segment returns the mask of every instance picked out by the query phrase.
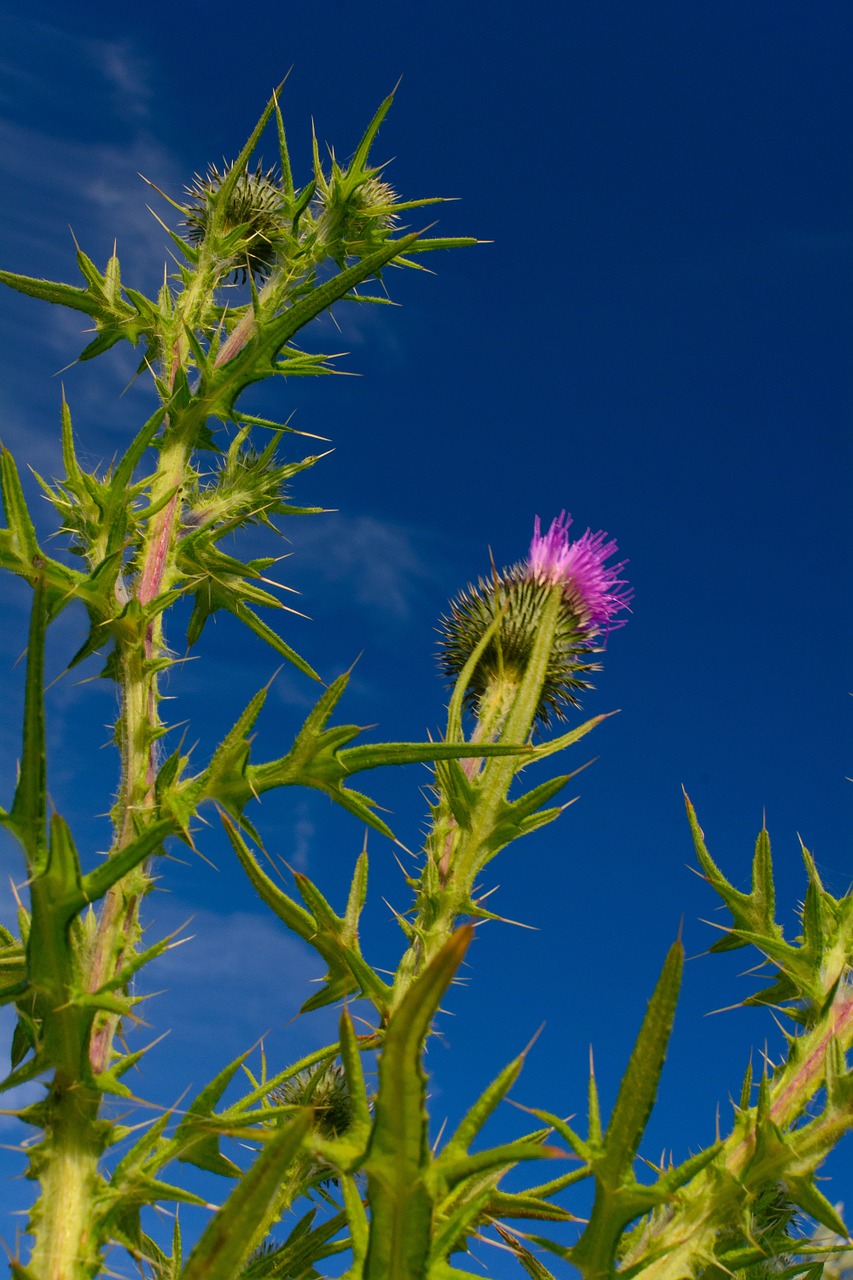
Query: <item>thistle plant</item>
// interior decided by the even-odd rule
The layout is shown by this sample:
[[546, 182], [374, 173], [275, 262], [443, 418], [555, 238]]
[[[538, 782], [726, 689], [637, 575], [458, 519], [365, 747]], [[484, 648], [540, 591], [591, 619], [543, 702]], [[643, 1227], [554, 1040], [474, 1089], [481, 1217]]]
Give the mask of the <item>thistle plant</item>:
[[[78, 249], [82, 287], [0, 272], [10, 288], [87, 316], [96, 334], [78, 357], [87, 362], [123, 340], [141, 349], [140, 372], [152, 379], [154, 408], [121, 458], [105, 470], [86, 471], [79, 460], [69, 405], [61, 404], [62, 478], [40, 480], [66, 543], [59, 559], [43, 549], [12, 456], [3, 450], [0, 564], [32, 587], [20, 771], [2, 820], [25, 854], [18, 932], [0, 935], [3, 999], [18, 1019], [4, 1089], [39, 1081], [44, 1096], [16, 1114], [39, 1136], [27, 1149], [28, 1174], [39, 1188], [12, 1272], [22, 1280], [81, 1280], [133, 1264], [153, 1280], [293, 1280], [324, 1275], [324, 1259], [345, 1254], [347, 1280], [438, 1280], [475, 1273], [466, 1257], [482, 1236], [499, 1240], [535, 1280], [555, 1275], [681, 1277], [819, 1274], [847, 1236], [838, 1211], [814, 1183], [821, 1162], [853, 1124], [853, 899], [830, 896], [806, 850], [801, 936], [788, 940], [776, 920], [769, 836], [759, 833], [748, 894], [735, 889], [713, 860], [688, 800], [688, 821], [701, 871], [732, 917], [712, 951], [751, 946], [770, 970], [770, 984], [747, 1001], [772, 1009], [787, 1038], [783, 1059], [744, 1079], [728, 1133], [675, 1168], [640, 1161], [640, 1144], [656, 1096], [681, 981], [682, 943], [674, 942], [651, 997], [610, 1118], [604, 1122], [592, 1077], [584, 1130], [540, 1108], [512, 1142], [483, 1146], [482, 1130], [522, 1073], [524, 1054], [509, 1063], [473, 1102], [454, 1133], [430, 1145], [425, 1045], [480, 921], [500, 919], [486, 907], [486, 867], [514, 841], [559, 818], [571, 770], [524, 788], [523, 769], [573, 748], [604, 716], [552, 731], [575, 714], [613, 634], [627, 621], [632, 596], [614, 540], [590, 529], [573, 542], [565, 511], [543, 532], [538, 516], [527, 559], [464, 590], [441, 621], [440, 665], [451, 686], [446, 728], [440, 741], [367, 743], [357, 726], [334, 720], [348, 675], [327, 682], [257, 610], [283, 608], [267, 577], [275, 557], [240, 559], [220, 547], [224, 536], [316, 513], [291, 501], [291, 481], [319, 458], [289, 454], [298, 432], [240, 408], [243, 391], [266, 378], [328, 374], [332, 359], [295, 344], [300, 331], [336, 303], [379, 301], [391, 267], [416, 268], [423, 253], [475, 244], [406, 228], [402, 217], [434, 200], [400, 200], [371, 151], [392, 99], [381, 105], [347, 165], [323, 161], [315, 139], [311, 181], [297, 187], [276, 94], [238, 157], [189, 183], [183, 201], [170, 199], [175, 268], [152, 299], [125, 283], [115, 254], [102, 271]], [[173, 941], [142, 942], [144, 899], [175, 844], [203, 852], [205, 820], [218, 816], [241, 873], [279, 923], [320, 955], [327, 973], [301, 1011], [339, 1006], [339, 1037], [292, 1064], [242, 1054], [190, 1100], [136, 1125], [126, 1074], [144, 1055], [125, 1049], [120, 1029], [135, 1019], [136, 981]], [[432, 767], [431, 811], [421, 856], [403, 874], [411, 905], [399, 911], [400, 958], [391, 974], [364, 955], [358, 927], [367, 892], [368, 852], [357, 857], [349, 886], [322, 889], [301, 872], [284, 885], [268, 875], [255, 801], [273, 788], [320, 790], [363, 825], [392, 836], [374, 801], [351, 785], [357, 773], [418, 762]], [[200, 643], [209, 617], [224, 609], [322, 691], [286, 754], [267, 760], [253, 735], [269, 689], [265, 680], [206, 762], [192, 761], [162, 715], [163, 678], [175, 661], [175, 605], [190, 600], [187, 647]], [[82, 602], [89, 624], [67, 666], [97, 655], [118, 691], [118, 782], [108, 857], [79, 852], [68, 823], [48, 807], [43, 668], [46, 630], [72, 600]], [[220, 1176], [224, 1191], [197, 1240], [157, 1238], [152, 1209], [205, 1201], [180, 1180], [185, 1165]], [[267, 126], [277, 131], [279, 164], [266, 170], [254, 156]], [[593, 1189], [588, 1221], [569, 1207], [581, 1183]], [[507, 1174], [527, 1170], [523, 1191], [506, 1189]]]

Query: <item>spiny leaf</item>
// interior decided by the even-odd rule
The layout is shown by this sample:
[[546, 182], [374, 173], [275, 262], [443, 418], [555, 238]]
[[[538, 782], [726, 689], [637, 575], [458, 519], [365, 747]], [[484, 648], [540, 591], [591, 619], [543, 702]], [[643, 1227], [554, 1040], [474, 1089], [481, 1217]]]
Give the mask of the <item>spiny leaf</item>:
[[486, 1121], [506, 1095], [519, 1076], [524, 1064], [524, 1055], [520, 1055], [506, 1066], [470, 1109], [444, 1147], [436, 1164], [441, 1165], [458, 1159], [466, 1154], [471, 1143], [480, 1131]]
[[532, 1280], [556, 1280], [552, 1272], [547, 1269], [526, 1247], [517, 1235], [506, 1230], [498, 1223], [494, 1223], [495, 1228], [513, 1253]]
[[240, 1176], [239, 1167], [222, 1155], [219, 1149], [219, 1134], [217, 1125], [213, 1123], [215, 1116], [214, 1108], [239, 1068], [249, 1055], [247, 1051], [227, 1066], [206, 1086], [189, 1107], [175, 1132], [173, 1141], [177, 1149], [177, 1158], [201, 1169], [231, 1177]]
[[423, 1177], [429, 1162], [425, 1105], [426, 1081], [421, 1060], [424, 1042], [434, 1015], [472, 939], [472, 926], [466, 926], [456, 931], [421, 975], [412, 984], [390, 1020], [379, 1064], [379, 1085], [371, 1143], [365, 1165], [372, 1216], [365, 1270], [366, 1280], [421, 1280], [430, 1248], [432, 1205]]
[[785, 1179], [785, 1186], [792, 1199], [801, 1210], [843, 1239], [848, 1239], [848, 1231], [837, 1210], [815, 1185], [811, 1178], [788, 1175]]
[[605, 1138], [605, 1158], [600, 1167], [602, 1175], [615, 1181], [629, 1172], [654, 1103], [675, 1013], [683, 966], [683, 946], [677, 941], [670, 950], [651, 1000], [621, 1085]]
[[[329, 966], [322, 988], [303, 1005], [302, 1011], [307, 1012], [338, 1000], [346, 995], [362, 991], [370, 997], [381, 1011], [387, 1007], [388, 987], [361, 958], [357, 936], [346, 927], [346, 921], [337, 917], [307, 877], [298, 877], [300, 890], [312, 910], [308, 912], [282, 891], [261, 868], [232, 821], [223, 813], [221, 819], [234, 849], [250, 881], [263, 900], [290, 929], [315, 949]], [[323, 919], [312, 913], [316, 906]]]
[[176, 834], [177, 829], [174, 820], [164, 819], [151, 823], [138, 837], [82, 878], [79, 900], [72, 904], [74, 910], [80, 910], [85, 904], [99, 900], [112, 885], [116, 883], [135, 867], [139, 865], [152, 855], [163, 852], [163, 843], [168, 836]]
[[764, 831], [759, 835], [753, 862], [753, 889], [748, 895], [736, 890], [723, 875], [712, 859], [704, 843], [704, 836], [689, 798], [685, 794], [685, 802], [695, 850], [707, 880], [721, 897], [731, 913], [733, 922], [731, 930], [711, 947], [711, 952], [722, 952], [746, 945], [741, 932], [753, 932], [778, 939], [782, 939], [782, 931], [773, 918], [774, 897], [769, 839]]
[[0, 270], [0, 282], [23, 294], [80, 311], [92, 317], [96, 317], [104, 311], [103, 303], [90, 290], [42, 279], [32, 278]]
[[19, 776], [12, 808], [2, 821], [14, 834], [23, 848], [31, 874], [39, 875], [44, 867], [47, 855], [46, 820], [46, 767], [43, 687], [44, 647], [47, 618], [44, 580], [39, 577], [35, 586], [29, 633], [24, 713], [23, 744]]
[[242, 1177], [223, 1206], [213, 1217], [191, 1253], [181, 1273], [181, 1280], [233, 1280], [248, 1254], [256, 1227], [260, 1224], [277, 1194], [287, 1170], [299, 1153], [311, 1126], [311, 1114], [307, 1111], [292, 1118], [288, 1124], [274, 1133], [249, 1169]]

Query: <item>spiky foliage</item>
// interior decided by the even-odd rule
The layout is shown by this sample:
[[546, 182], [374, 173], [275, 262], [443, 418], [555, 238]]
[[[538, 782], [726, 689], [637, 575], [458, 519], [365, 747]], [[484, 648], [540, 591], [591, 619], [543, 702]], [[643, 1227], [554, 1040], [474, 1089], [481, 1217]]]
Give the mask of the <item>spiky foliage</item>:
[[[443, 742], [366, 744], [358, 726], [333, 722], [348, 676], [329, 682], [283, 756], [258, 760], [254, 734], [268, 691], [257, 692], [207, 761], [190, 770], [190, 753], [163, 747], [160, 680], [173, 661], [163, 622], [177, 601], [191, 601], [188, 641], [197, 642], [211, 614], [225, 609], [311, 679], [317, 674], [254, 609], [282, 606], [270, 588], [271, 557], [242, 561], [219, 546], [225, 534], [316, 510], [291, 505], [290, 481], [318, 459], [280, 456], [292, 429], [242, 413], [236, 403], [249, 385], [271, 376], [328, 373], [328, 357], [305, 353], [293, 340], [307, 323], [392, 265], [413, 265], [413, 254], [464, 242], [401, 233], [400, 213], [430, 201], [400, 202], [368, 154], [391, 101], [383, 102], [347, 166], [325, 171], [315, 139], [311, 182], [297, 190], [275, 96], [237, 160], [196, 183], [179, 211], [187, 236], [170, 231], [181, 265], [154, 300], [123, 284], [115, 255], [102, 273], [78, 250], [85, 289], [2, 273], [0, 280], [25, 293], [84, 313], [97, 332], [80, 357], [88, 360], [122, 340], [143, 344], [159, 403], [115, 467], [87, 473], [77, 459], [69, 409], [62, 407], [63, 478], [43, 483], [77, 564], [45, 554], [11, 455], [0, 453], [6, 527], [0, 531], [0, 564], [33, 586], [20, 767], [10, 808], [0, 818], [24, 850], [29, 908], [21, 907], [19, 937], [0, 929], [0, 999], [18, 1014], [5, 1090], [38, 1078], [46, 1096], [19, 1114], [39, 1135], [29, 1149], [29, 1174], [40, 1186], [29, 1224], [34, 1247], [11, 1265], [18, 1280], [89, 1280], [104, 1269], [107, 1248], [120, 1247], [155, 1280], [307, 1280], [327, 1257], [348, 1252], [347, 1280], [443, 1280], [473, 1274], [452, 1262], [493, 1229], [534, 1280], [550, 1280], [545, 1253], [589, 1279], [681, 1280], [722, 1275], [817, 1275], [822, 1244], [798, 1236], [801, 1212], [838, 1238], [846, 1228], [814, 1180], [821, 1161], [853, 1124], [853, 899], [828, 895], [809, 855], [801, 937], [788, 942], [776, 920], [769, 838], [758, 837], [750, 893], [736, 891], [711, 859], [691, 808], [688, 812], [701, 869], [732, 915], [718, 950], [753, 945], [773, 969], [771, 984], [748, 1001], [772, 1006], [786, 1023], [787, 1055], [754, 1085], [748, 1071], [729, 1135], [674, 1169], [638, 1165], [645, 1128], [656, 1098], [681, 980], [681, 942], [667, 956], [606, 1126], [592, 1077], [585, 1136], [559, 1116], [534, 1110], [536, 1128], [496, 1147], [483, 1140], [486, 1124], [519, 1079], [523, 1055], [498, 1072], [448, 1139], [431, 1142], [425, 1046], [482, 918], [497, 919], [484, 905], [483, 870], [516, 839], [558, 818], [568, 773], [519, 790], [521, 769], [575, 745], [603, 716], [550, 740], [530, 737], [574, 703], [596, 641], [631, 597], [603, 532], [569, 542], [565, 512], [541, 535], [538, 522], [527, 563], [468, 593], [445, 621], [445, 666], [455, 680]], [[143, 950], [139, 912], [157, 859], [173, 838], [195, 847], [201, 806], [216, 805], [237, 862], [276, 920], [318, 954], [327, 970], [303, 1011], [343, 1001], [338, 1040], [271, 1074], [240, 1055], [177, 1111], [137, 1125], [103, 1106], [106, 1094], [134, 1104], [125, 1076], [143, 1055], [125, 1051], [118, 1030], [137, 1015], [134, 977], [177, 941], [163, 937]], [[393, 834], [371, 798], [352, 787], [356, 773], [416, 761], [433, 765], [432, 814], [420, 862], [410, 864], [411, 907], [398, 913], [406, 944], [393, 974], [374, 966], [361, 948], [360, 921], [367, 894], [368, 851], [358, 856], [348, 893], [325, 893], [305, 874], [294, 874], [294, 897], [268, 874], [250, 806], [272, 788], [317, 789], [373, 830]], [[90, 626], [69, 665], [99, 651], [122, 704], [115, 732], [121, 769], [109, 855], [86, 864], [65, 821], [48, 806], [44, 674], [46, 628], [72, 599], [83, 603]], [[169, 1255], [147, 1232], [152, 1205], [204, 1206], [209, 1217], [187, 1255], [176, 1224]], [[228, 1182], [215, 1210], [181, 1182], [185, 1164]], [[279, 168], [249, 168], [266, 123], [276, 119]], [[584, 1224], [561, 1201], [575, 1184], [591, 1181], [593, 1210]], [[507, 1190], [506, 1174], [545, 1159], [550, 1179]], [[562, 1229], [560, 1240], [520, 1231], [519, 1223]], [[463, 723], [466, 704], [476, 717], [470, 735]]]

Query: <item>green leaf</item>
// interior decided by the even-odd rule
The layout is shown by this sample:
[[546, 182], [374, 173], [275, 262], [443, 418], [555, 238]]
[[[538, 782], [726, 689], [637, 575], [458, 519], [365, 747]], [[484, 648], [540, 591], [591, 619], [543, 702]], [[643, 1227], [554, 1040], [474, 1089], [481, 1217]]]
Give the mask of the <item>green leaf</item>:
[[426, 1079], [421, 1061], [425, 1039], [441, 999], [464, 956], [474, 932], [471, 925], [456, 931], [420, 976], [416, 978], [391, 1016], [379, 1064], [379, 1089], [375, 1107], [373, 1133], [365, 1166], [371, 1210], [370, 1240], [365, 1267], [365, 1280], [421, 1280], [431, 1244], [432, 1201], [424, 1179], [430, 1163], [426, 1110]]
[[680, 942], [676, 942], [670, 950], [651, 1000], [621, 1085], [605, 1138], [605, 1159], [596, 1171], [614, 1182], [626, 1175], [630, 1170], [654, 1103], [674, 1018], [680, 986], [684, 952]]
[[590, 1220], [579, 1241], [571, 1250], [571, 1260], [585, 1273], [605, 1275], [613, 1268], [620, 1237], [630, 1222], [670, 1196], [666, 1186], [642, 1186], [633, 1177], [633, 1163], [654, 1102], [673, 1021], [683, 965], [683, 948], [679, 941], [671, 948], [651, 1000], [621, 1085], [608, 1128], [599, 1151], [591, 1153], [590, 1161], [596, 1181], [596, 1193]]
[[[303, 1005], [302, 1012], [318, 1008], [358, 991], [370, 996], [381, 1013], [387, 1007], [389, 988], [362, 959], [358, 942], [357, 928], [335, 914], [315, 887], [305, 876], [296, 876], [301, 894], [311, 910], [306, 911], [281, 890], [262, 869], [232, 821], [223, 813], [221, 819], [237, 856], [251, 883], [262, 899], [289, 928], [315, 949], [329, 966], [322, 988]], [[357, 865], [356, 876], [361, 875]]]
[[352, 1264], [343, 1280], [362, 1280], [370, 1241], [370, 1227], [366, 1211], [358, 1185], [352, 1175], [344, 1173], [341, 1178], [341, 1186], [351, 1238], [352, 1256]]
[[518, 1078], [524, 1065], [524, 1055], [520, 1055], [506, 1066], [470, 1109], [444, 1147], [436, 1163], [440, 1167], [458, 1160], [466, 1155], [471, 1144], [483, 1126]]
[[351, 1245], [348, 1239], [333, 1240], [346, 1225], [346, 1213], [340, 1212], [313, 1228], [313, 1221], [317, 1211], [315, 1207], [299, 1219], [284, 1242], [263, 1250], [256, 1250], [239, 1274], [239, 1280], [311, 1280], [319, 1275], [314, 1268], [315, 1263], [344, 1251]]
[[28, 510], [16, 465], [13, 455], [3, 446], [0, 450], [0, 478], [5, 512], [10, 536], [19, 560], [36, 576], [41, 553], [33, 523]]
[[456, 1159], [452, 1161], [442, 1162], [438, 1170], [451, 1188], [462, 1181], [484, 1173], [490, 1174], [498, 1170], [505, 1170], [521, 1162], [549, 1157], [564, 1156], [564, 1152], [544, 1147], [541, 1142], [533, 1142], [527, 1139], [518, 1140]]
[[219, 1149], [220, 1127], [216, 1118], [214, 1108], [237, 1071], [249, 1055], [248, 1050], [222, 1070], [201, 1092], [186, 1111], [175, 1132], [173, 1140], [177, 1149], [177, 1158], [200, 1169], [230, 1177], [240, 1177], [239, 1167], [222, 1155]]
[[46, 767], [43, 687], [44, 645], [47, 622], [46, 593], [43, 578], [38, 578], [35, 586], [29, 633], [26, 679], [22, 754], [19, 775], [12, 808], [2, 819], [3, 823], [15, 835], [24, 851], [31, 876], [42, 874], [47, 858], [46, 811]]
[[753, 861], [752, 890], [748, 895], [738, 891], [728, 882], [714, 862], [704, 843], [704, 836], [689, 798], [685, 795], [687, 813], [696, 852], [706, 878], [725, 903], [731, 913], [733, 921], [731, 930], [711, 947], [711, 952], [722, 952], [746, 945], [742, 932], [763, 934], [769, 938], [782, 939], [782, 930], [773, 919], [774, 893], [769, 838], [764, 830], [759, 834]]
[[483, 1212], [489, 1219], [523, 1219], [564, 1222], [579, 1221], [576, 1215], [546, 1199], [526, 1193], [508, 1193], [495, 1190], [488, 1198], [484, 1205]]
[[525, 1246], [517, 1234], [509, 1232], [498, 1223], [494, 1223], [495, 1227], [501, 1237], [516, 1257], [523, 1268], [533, 1280], [556, 1280], [552, 1272], [547, 1269]]
[[262, 331], [249, 340], [240, 352], [204, 379], [197, 400], [197, 413], [202, 421], [214, 410], [230, 409], [239, 393], [254, 381], [262, 380], [275, 370], [275, 357], [299, 330], [349, 292], [352, 288], [380, 271], [385, 266], [416, 243], [419, 233], [412, 233], [386, 245], [312, 290], [308, 295], [265, 324]]
[[80, 910], [85, 904], [99, 900], [108, 890], [131, 870], [153, 855], [164, 852], [163, 843], [168, 836], [177, 834], [177, 824], [171, 819], [164, 819], [151, 823], [139, 836], [83, 877], [80, 889], [79, 899], [72, 904], [73, 911]]
[[843, 1239], [847, 1239], [849, 1233], [837, 1210], [816, 1186], [810, 1177], [789, 1175], [784, 1179], [787, 1190], [793, 1201], [806, 1213], [822, 1225]]
[[213, 1217], [191, 1253], [181, 1273], [181, 1280], [233, 1280], [250, 1250], [255, 1229], [262, 1221], [278, 1193], [288, 1168], [301, 1151], [303, 1142], [311, 1127], [311, 1114], [307, 1111], [296, 1115], [282, 1129], [275, 1131], [248, 1171], [244, 1173], [224, 1205]]
[[42, 279], [32, 278], [0, 270], [0, 282], [23, 294], [80, 311], [92, 317], [96, 317], [103, 312], [103, 303], [92, 294], [90, 290]]

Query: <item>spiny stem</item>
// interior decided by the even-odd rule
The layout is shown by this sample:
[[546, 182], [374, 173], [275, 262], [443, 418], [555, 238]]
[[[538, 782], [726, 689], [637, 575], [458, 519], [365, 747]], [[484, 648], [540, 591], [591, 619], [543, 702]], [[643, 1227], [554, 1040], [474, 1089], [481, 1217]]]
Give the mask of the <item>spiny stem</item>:
[[95, 1274], [100, 1264], [96, 1242], [91, 1239], [88, 1229], [99, 1183], [98, 1166], [103, 1144], [98, 1125], [99, 1094], [80, 1085], [60, 1082], [58, 1071], [48, 1100], [53, 1123], [33, 1163], [39, 1169], [41, 1197], [37, 1213], [47, 1229], [36, 1231], [36, 1240], [30, 1264], [30, 1271], [41, 1280], [85, 1280]]
[[[427, 864], [422, 875], [417, 912], [414, 923], [415, 938], [402, 959], [395, 978], [393, 1003], [395, 1008], [412, 982], [448, 940], [460, 916], [468, 912], [485, 845], [493, 829], [499, 807], [504, 801], [519, 765], [516, 757], [490, 757], [485, 763], [469, 760], [465, 770], [474, 781], [478, 791], [472, 826], [466, 831], [459, 828], [446, 801], [442, 801], [435, 816], [432, 839], [427, 845]], [[546, 602], [523, 680], [498, 680], [482, 701], [472, 741], [498, 741], [515, 744], [527, 743], [535, 721], [562, 604], [562, 586], [554, 585]]]

